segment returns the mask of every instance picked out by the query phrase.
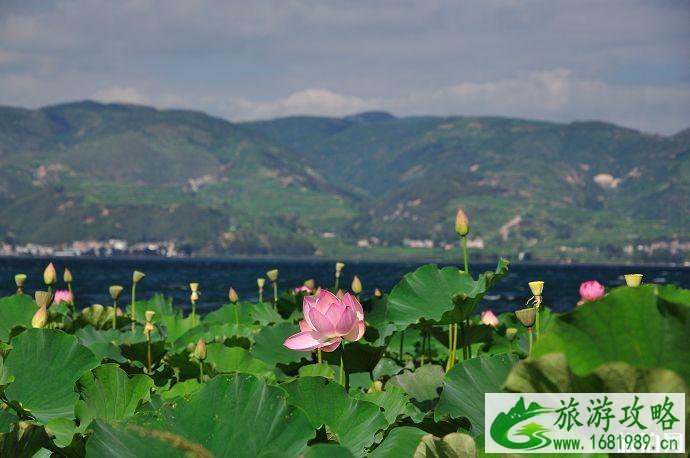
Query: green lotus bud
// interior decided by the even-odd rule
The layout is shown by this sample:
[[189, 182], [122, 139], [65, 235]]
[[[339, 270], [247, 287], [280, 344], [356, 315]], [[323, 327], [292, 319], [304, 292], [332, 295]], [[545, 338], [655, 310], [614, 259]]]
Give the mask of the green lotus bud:
[[518, 330], [516, 328], [512, 327], [508, 328], [507, 327], [505, 335], [508, 341], [512, 342], [516, 338]]
[[132, 279], [133, 283], [137, 284], [138, 283], [145, 277], [145, 274], [143, 272], [136, 270], [133, 272]]
[[640, 286], [643, 276], [642, 274], [626, 274], [624, 276], [626, 284], [629, 287], [636, 287]]
[[65, 268], [63, 274], [63, 281], [66, 283], [72, 283], [73, 279], [73, 277], [71, 271], [67, 268]]
[[109, 287], [109, 293], [111, 297], [114, 301], [119, 299], [123, 290], [123, 287], [119, 285], [113, 285]]
[[232, 286], [229, 290], [228, 297], [230, 302], [234, 304], [238, 302], [239, 298], [237, 293]]
[[16, 274], [14, 278], [16, 285], [18, 288], [22, 288], [24, 285], [27, 278], [27, 274], [23, 274], [19, 273], [21, 274]]
[[458, 235], [462, 237], [466, 236], [469, 232], [470, 229], [469, 224], [469, 220], [467, 216], [461, 208], [457, 212], [455, 220], [455, 230]]
[[56, 270], [52, 262], [44, 269], [43, 275], [44, 281], [45, 284], [49, 286], [54, 284], [57, 280], [57, 275]]
[[145, 318], [147, 322], [151, 322], [155, 314], [155, 311], [148, 310], [146, 311], [145, 312]]
[[189, 284], [190, 290], [193, 292], [197, 292], [199, 287], [199, 283], [194, 282]]
[[516, 311], [515, 314], [518, 319], [524, 326], [530, 328], [535, 324], [537, 310], [534, 306], [529, 308], [522, 309]]
[[274, 270], [269, 270], [266, 274], [267, 278], [272, 282], [273, 282], [277, 281], [279, 273], [278, 269], [272, 269]]
[[46, 291], [36, 291], [35, 294], [35, 300], [38, 306], [40, 307], [44, 307], [48, 308], [51, 304], [52, 298], [52, 294]]
[[362, 284], [358, 276], [354, 276], [354, 277], [351, 284], [351, 289], [353, 293], [357, 295], [361, 293], [362, 291]]
[[266, 280], [263, 278], [257, 278], [257, 285], [259, 288], [263, 288]]
[[528, 283], [528, 284], [533, 296], [541, 296], [543, 291], [544, 282], [542, 281], [532, 281]]
[[41, 306], [35, 313], [32, 318], [31, 324], [33, 328], [44, 328], [48, 321], [48, 312], [46, 306]]
[[200, 338], [197, 342], [195, 347], [194, 350], [194, 355], [198, 360], [202, 361], [206, 359], [207, 353], [206, 343], [204, 339]]
[[313, 291], [314, 290], [316, 286], [315, 281], [314, 279], [308, 279], [302, 284], [311, 291]]

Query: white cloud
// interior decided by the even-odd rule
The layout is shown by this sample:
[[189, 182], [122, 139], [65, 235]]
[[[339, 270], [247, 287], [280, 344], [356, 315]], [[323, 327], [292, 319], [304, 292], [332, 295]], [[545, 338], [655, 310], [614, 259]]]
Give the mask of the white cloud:
[[324, 89], [307, 89], [290, 94], [286, 97], [272, 101], [260, 102], [243, 99], [235, 99], [230, 102], [230, 110], [234, 112], [236, 118], [247, 119], [256, 119], [292, 115], [313, 115], [340, 116], [368, 109], [373, 102], [368, 102], [359, 97], [343, 95]]
[[96, 100], [108, 103], [114, 102], [136, 104], [145, 104], [150, 103], [150, 99], [146, 96], [140, 93], [138, 89], [132, 86], [111, 85], [94, 93], [91, 97]]

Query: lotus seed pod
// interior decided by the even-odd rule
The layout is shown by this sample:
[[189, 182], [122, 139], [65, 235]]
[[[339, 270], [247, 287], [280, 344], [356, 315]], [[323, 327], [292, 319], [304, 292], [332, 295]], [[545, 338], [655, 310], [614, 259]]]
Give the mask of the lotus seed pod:
[[311, 291], [313, 291], [315, 288], [316, 287], [314, 279], [308, 279], [302, 284], [306, 287]]
[[358, 276], [354, 276], [354, 277], [351, 284], [351, 289], [353, 293], [357, 295], [361, 293], [362, 291], [362, 284]]
[[24, 285], [27, 278], [27, 275], [25, 274], [16, 274], [14, 278], [15, 280], [16, 285], [18, 288], [22, 288]]
[[188, 353], [193, 353], [195, 349], [195, 345], [194, 343], [190, 343], [186, 345], [186, 349]]
[[148, 310], [146, 311], [145, 312], [145, 318], [147, 322], [151, 322], [155, 314], [155, 311]]
[[383, 295], [383, 294], [379, 288], [376, 288], [374, 292], [374, 296], [378, 298], [382, 297]]
[[63, 281], [68, 284], [73, 282], [73, 277], [71, 271], [67, 268], [65, 268], [63, 274]]
[[133, 283], [137, 284], [138, 283], [145, 277], [145, 274], [143, 272], [136, 270], [133, 272], [132, 279]]
[[197, 302], [199, 298], [199, 294], [197, 291], [193, 291], [190, 296], [190, 298], [191, 302], [195, 303]]
[[52, 301], [52, 294], [46, 291], [36, 291], [35, 294], [35, 300], [38, 306], [41, 307], [46, 307], [46, 308], [50, 306]]
[[197, 292], [199, 287], [199, 283], [194, 282], [189, 284], [190, 290], [193, 292]]
[[626, 274], [624, 276], [626, 284], [629, 287], [636, 287], [640, 286], [643, 276], [642, 274]]
[[542, 281], [532, 281], [528, 283], [528, 284], [533, 296], [541, 296], [543, 291], [544, 282]]
[[56, 270], [52, 262], [44, 269], [43, 276], [45, 285], [53, 285], [57, 280], [57, 275]]
[[119, 285], [113, 285], [109, 287], [109, 293], [112, 299], [114, 300], [118, 300], [123, 290], [123, 287]]
[[44, 328], [48, 321], [48, 312], [46, 306], [41, 306], [35, 313], [32, 318], [31, 324], [33, 328]]
[[470, 229], [469, 224], [469, 220], [467, 216], [464, 211], [460, 208], [457, 212], [455, 220], [455, 230], [458, 235], [462, 237], [466, 236], [469, 232]]
[[265, 278], [257, 278], [257, 285], [259, 288], [263, 288], [265, 284]]
[[207, 355], [206, 343], [204, 339], [200, 338], [197, 342], [195, 347], [194, 350], [194, 356], [201, 361], [205, 360]]
[[239, 298], [237, 293], [232, 286], [229, 290], [228, 297], [230, 302], [234, 304], [238, 302]]
[[279, 273], [278, 269], [273, 269], [266, 272], [266, 277], [272, 282], [273, 282], [277, 281]]
[[511, 328], [507, 328], [506, 331], [505, 335], [508, 341], [513, 342], [517, 334], [518, 330], [516, 328], [510, 327]]
[[89, 308], [91, 308], [93, 313], [97, 315], [101, 314], [104, 310], [104, 306], [100, 304], [94, 304]]
[[537, 309], [533, 307], [523, 309], [515, 311], [515, 314], [519, 321], [526, 327], [532, 327], [534, 324], [536, 319]]
[[346, 265], [342, 262], [336, 262], [335, 266], [336, 276], [339, 277], [341, 273], [345, 266]]

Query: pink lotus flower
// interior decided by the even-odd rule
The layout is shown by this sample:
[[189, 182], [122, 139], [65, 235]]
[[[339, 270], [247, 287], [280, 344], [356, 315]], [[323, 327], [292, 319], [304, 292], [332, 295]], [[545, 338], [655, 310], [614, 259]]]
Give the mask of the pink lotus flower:
[[499, 326], [499, 321], [495, 314], [490, 310], [486, 310], [481, 313], [480, 319], [481, 323], [488, 326], [497, 327]]
[[605, 290], [604, 286], [597, 281], [592, 280], [583, 282], [580, 286], [579, 291], [581, 298], [580, 304], [581, 303], [592, 301], [602, 298], [605, 294]]
[[285, 347], [299, 351], [312, 351], [318, 348], [326, 352], [331, 352], [338, 348], [342, 340], [355, 341], [360, 340], [365, 331], [363, 307], [354, 296], [348, 293], [340, 299], [329, 291], [322, 289], [317, 295], [304, 297], [303, 304], [304, 319], [299, 324], [301, 332], [288, 337], [284, 343]]
[[57, 304], [61, 302], [63, 302], [72, 303], [73, 299], [73, 297], [72, 293], [68, 290], [56, 290], [54, 296], [53, 300], [53, 304]]

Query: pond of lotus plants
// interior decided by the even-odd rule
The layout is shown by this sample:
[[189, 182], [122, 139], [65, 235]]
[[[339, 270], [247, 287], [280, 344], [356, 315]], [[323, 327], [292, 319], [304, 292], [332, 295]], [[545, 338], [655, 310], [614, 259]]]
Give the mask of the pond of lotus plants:
[[171, 457], [175, 456], [276, 457], [409, 457], [484, 456], [484, 393], [511, 392], [687, 392], [690, 379], [690, 290], [645, 283], [635, 274], [626, 277], [627, 285], [607, 291], [596, 281], [582, 284], [580, 305], [571, 312], [560, 314], [550, 312], [548, 286], [537, 280], [528, 282], [533, 295], [521, 310], [499, 314], [474, 312], [483, 297], [508, 272], [509, 262], [500, 259], [494, 271], [472, 272], [465, 249], [461, 267], [424, 266], [405, 275], [390, 292], [360, 298], [361, 285], [356, 278], [346, 291], [338, 283], [344, 264], [338, 263], [332, 285], [281, 285], [277, 269], [264, 273], [257, 283], [261, 300], [256, 303], [243, 301], [231, 287], [226, 305], [201, 317], [194, 306], [203, 293], [203, 284], [190, 283], [191, 313], [185, 314], [160, 294], [144, 298], [136, 289], [146, 281], [144, 272], [133, 272], [130, 301], [120, 301], [123, 286], [110, 286], [112, 304], [94, 304], [79, 310], [79, 292], [72, 289], [72, 273], [65, 270], [61, 283], [52, 264], [44, 271], [44, 291], [24, 291], [25, 275], [16, 275], [17, 293], [0, 299], [0, 456]]

